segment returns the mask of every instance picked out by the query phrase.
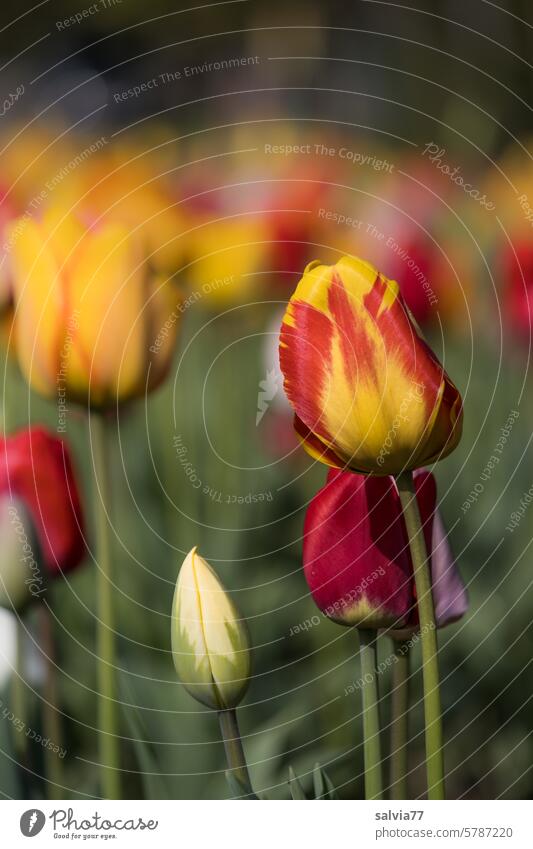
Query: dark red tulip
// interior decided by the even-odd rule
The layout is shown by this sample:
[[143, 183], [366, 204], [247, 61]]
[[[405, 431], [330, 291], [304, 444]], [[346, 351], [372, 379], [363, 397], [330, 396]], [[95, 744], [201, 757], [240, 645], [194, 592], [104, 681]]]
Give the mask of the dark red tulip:
[[23, 504], [33, 524], [33, 530], [37, 538], [44, 571], [50, 575], [74, 569], [83, 558], [85, 551], [82, 514], [80, 498], [67, 445], [60, 439], [51, 435], [41, 426], [20, 431], [0, 441], [0, 497], [5, 500], [9, 499]]
[[[311, 501], [305, 520], [303, 555], [305, 576], [316, 604], [325, 615], [341, 624], [370, 628], [416, 629], [418, 618], [413, 570], [406, 531], [396, 484], [392, 477], [361, 476], [350, 472], [331, 470], [325, 486]], [[426, 543], [431, 554], [431, 568], [437, 625], [442, 626], [461, 617], [467, 609], [466, 591], [453, 561], [442, 523], [436, 509], [436, 484], [432, 474], [423, 470], [415, 473], [415, 483]]]

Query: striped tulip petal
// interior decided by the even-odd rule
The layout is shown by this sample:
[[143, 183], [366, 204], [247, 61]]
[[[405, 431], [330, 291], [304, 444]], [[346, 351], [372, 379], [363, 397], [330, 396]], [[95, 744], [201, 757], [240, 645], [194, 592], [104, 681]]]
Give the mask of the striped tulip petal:
[[282, 324], [280, 340], [280, 362], [286, 393], [297, 415], [296, 429], [307, 451], [326, 464], [359, 472], [385, 475], [416, 468], [445, 456], [453, 450], [460, 438], [462, 422], [462, 402], [458, 391], [415, 327], [395, 282], [388, 279], [363, 260], [344, 257], [334, 267], [313, 263], [308, 266], [290, 301]]

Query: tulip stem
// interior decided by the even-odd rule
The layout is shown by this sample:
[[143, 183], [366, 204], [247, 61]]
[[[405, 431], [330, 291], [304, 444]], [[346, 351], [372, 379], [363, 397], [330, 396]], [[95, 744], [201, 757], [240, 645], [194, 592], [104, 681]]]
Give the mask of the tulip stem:
[[390, 794], [391, 799], [398, 800], [404, 800], [408, 798], [407, 773], [408, 720], [409, 700], [410, 650], [410, 641], [393, 640], [394, 646], [394, 663], [392, 671], [391, 711]]
[[382, 799], [382, 770], [378, 692], [376, 671], [377, 661], [377, 651], [376, 647], [377, 635], [375, 630], [360, 628], [359, 633], [361, 669], [363, 713], [364, 757], [365, 783], [365, 799]]
[[[39, 611], [40, 618], [41, 650], [44, 656], [45, 672], [42, 706], [43, 728], [45, 735], [53, 746], [62, 749], [62, 733], [57, 686], [57, 671], [54, 632], [51, 612], [47, 604], [43, 602]], [[59, 799], [63, 797], [63, 778], [61, 761], [58, 754], [50, 748], [46, 748], [45, 753], [47, 792], [47, 799]]]
[[14, 731], [14, 754], [22, 768], [27, 766], [27, 736], [19, 731], [20, 726], [26, 728], [27, 712], [27, 697], [28, 693], [25, 678], [24, 645], [25, 628], [21, 620], [17, 618], [16, 627], [16, 651], [15, 666], [11, 680], [11, 703], [12, 711], [18, 721], [13, 727]]
[[237, 717], [235, 709], [219, 710], [218, 715], [222, 737], [229, 769], [236, 782], [242, 790], [242, 796], [246, 796], [246, 798], [257, 798], [254, 794], [243, 749]]
[[428, 788], [428, 799], [445, 799], [443, 751], [442, 715], [441, 707], [437, 636], [428, 557], [414, 485], [412, 472], [404, 472], [397, 477], [397, 483], [406, 525], [414, 571], [422, 648], [426, 753], [426, 764]]
[[90, 420], [96, 479], [95, 504], [97, 567], [97, 646], [98, 662], [97, 666], [99, 753], [101, 773], [101, 788], [103, 797], [109, 799], [120, 799], [119, 740], [117, 733], [115, 666], [115, 639], [114, 624], [111, 543], [108, 514], [110, 503], [110, 476], [107, 423], [103, 414], [93, 413]]

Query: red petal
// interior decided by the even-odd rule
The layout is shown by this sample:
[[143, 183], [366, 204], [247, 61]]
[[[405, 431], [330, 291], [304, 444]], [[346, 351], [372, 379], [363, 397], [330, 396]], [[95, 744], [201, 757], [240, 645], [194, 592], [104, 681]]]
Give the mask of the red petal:
[[344, 624], [366, 627], [386, 627], [405, 620], [412, 604], [411, 566], [406, 543], [406, 537], [399, 507], [399, 499], [393, 480], [387, 477], [366, 477], [344, 472], [331, 472], [326, 485], [311, 502], [305, 518], [303, 555], [305, 576], [315, 601], [320, 609], [331, 618]]
[[85, 553], [82, 512], [79, 495], [67, 446], [62, 440], [52, 436], [43, 428], [37, 427], [21, 431], [2, 440], [2, 449], [0, 455], [0, 493], [21, 498], [29, 511], [37, 532], [46, 570], [50, 573], [66, 571], [78, 565]]

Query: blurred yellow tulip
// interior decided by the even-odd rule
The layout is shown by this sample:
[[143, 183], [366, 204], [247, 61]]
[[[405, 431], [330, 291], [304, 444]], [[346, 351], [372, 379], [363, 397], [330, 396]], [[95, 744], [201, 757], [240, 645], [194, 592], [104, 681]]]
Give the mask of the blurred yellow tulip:
[[194, 291], [195, 299], [208, 308], [221, 309], [255, 300], [261, 287], [261, 277], [254, 273], [261, 270], [268, 248], [268, 234], [264, 226], [259, 221], [247, 220], [240, 217], [223, 220], [215, 220], [198, 227], [189, 235], [189, 247], [194, 261], [188, 271], [188, 279]]
[[95, 161], [95, 171], [87, 197], [86, 202], [90, 208], [99, 210], [106, 220], [116, 220], [125, 222], [141, 237], [145, 239], [150, 256], [150, 263], [159, 271], [173, 273], [179, 269], [184, 251], [181, 235], [184, 228], [183, 217], [165, 181], [157, 175], [157, 171], [132, 159], [119, 162], [112, 158]]
[[14, 281], [16, 350], [22, 371], [31, 385], [44, 396], [66, 398], [98, 408], [135, 398], [156, 387], [164, 378], [169, 368], [178, 328], [179, 299], [173, 286], [150, 270], [143, 243], [125, 224], [110, 222], [87, 230], [76, 217], [55, 208], [48, 211], [40, 223], [26, 217], [14, 223], [11, 238]]
[[53, 184], [53, 203], [71, 211], [85, 221], [116, 221], [126, 224], [136, 236], [145, 242], [150, 263], [157, 271], [172, 274], [179, 270], [184, 251], [181, 235], [184, 229], [183, 216], [169, 178], [163, 173], [166, 166], [145, 154], [142, 150], [135, 147], [106, 144], [103, 148], [92, 154], [65, 176]]

